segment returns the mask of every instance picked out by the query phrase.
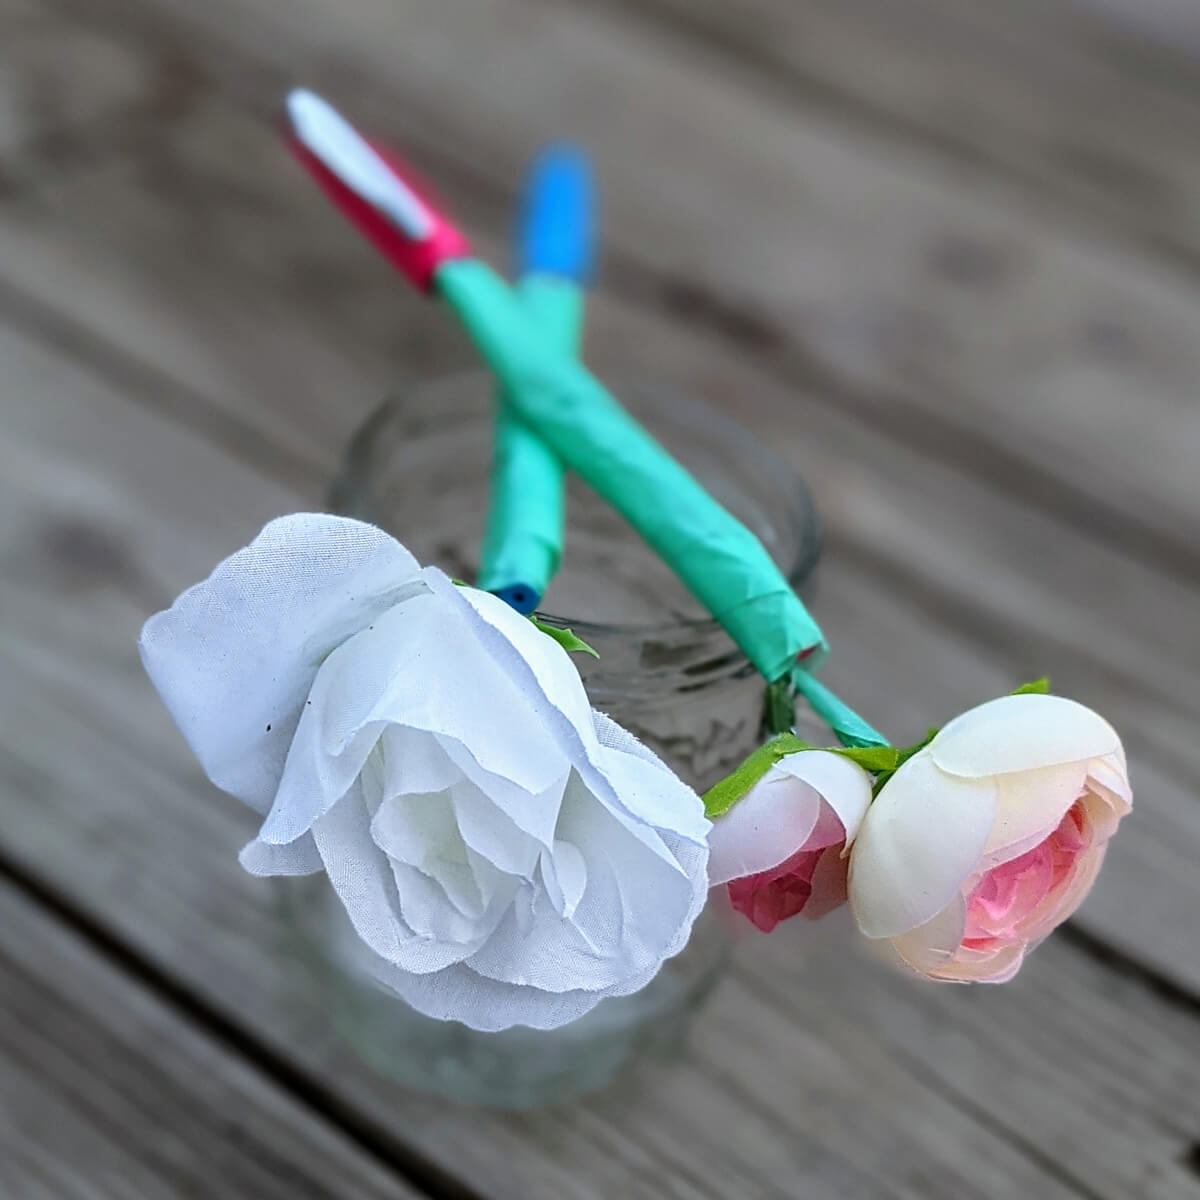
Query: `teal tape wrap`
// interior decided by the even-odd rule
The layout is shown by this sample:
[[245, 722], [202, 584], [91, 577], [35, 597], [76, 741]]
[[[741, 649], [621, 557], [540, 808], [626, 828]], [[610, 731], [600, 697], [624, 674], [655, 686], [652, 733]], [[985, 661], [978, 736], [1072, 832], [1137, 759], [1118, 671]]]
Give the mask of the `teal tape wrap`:
[[587, 369], [549, 341], [502, 278], [477, 259], [458, 259], [441, 265], [435, 283], [496, 375], [514, 412], [547, 443], [557, 457], [619, 510], [722, 625], [763, 676], [771, 682], [791, 672], [801, 655], [807, 670], [823, 660], [828, 648], [818, 627], [758, 539], [710, 497], [695, 479], [646, 433]]
[[[495, 411], [495, 451], [488, 518], [477, 585], [484, 590], [497, 592], [517, 584], [523, 584], [539, 597], [544, 593], [561, 560], [565, 522], [564, 467], [553, 451], [518, 415], [502, 390]], [[577, 283], [558, 277], [538, 274], [524, 277], [518, 287], [519, 300], [529, 319], [548, 343], [573, 356], [578, 352], [584, 309], [583, 293]]]

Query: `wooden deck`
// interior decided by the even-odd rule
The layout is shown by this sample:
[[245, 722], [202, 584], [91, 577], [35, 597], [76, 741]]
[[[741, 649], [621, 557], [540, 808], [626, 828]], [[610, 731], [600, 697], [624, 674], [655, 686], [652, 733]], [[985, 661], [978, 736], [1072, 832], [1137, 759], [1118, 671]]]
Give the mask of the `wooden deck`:
[[[1186, 1200], [1200, 1195], [1200, 23], [1183, 4], [1064, 0], [240, 0], [0, 0], [0, 1195], [6, 1200], [358, 1197], [459, 1200], [893, 1200]], [[594, 152], [604, 189], [606, 249], [588, 328], [591, 359], [661, 376], [728, 408], [783, 448], [811, 480], [828, 528], [818, 610], [837, 646], [829, 677], [898, 739], [1038, 672], [1112, 717], [1130, 748], [1138, 800], [1093, 897], [1009, 987], [921, 988], [804, 929], [747, 944], [696, 1028], [684, 1059], [581, 1104], [530, 1116], [484, 1114], [402, 1093], [338, 1051], [297, 967], [263, 955], [277, 931], [268, 888], [235, 864], [251, 816], [206, 784], [141, 673], [133, 643], [141, 621], [277, 513], [318, 504], [348, 433], [387, 389], [467, 361], [463, 345], [337, 222], [278, 146], [269, 122], [284, 87], [314, 85], [413, 153], [494, 258], [502, 257], [515, 179], [539, 140], [570, 133]]]

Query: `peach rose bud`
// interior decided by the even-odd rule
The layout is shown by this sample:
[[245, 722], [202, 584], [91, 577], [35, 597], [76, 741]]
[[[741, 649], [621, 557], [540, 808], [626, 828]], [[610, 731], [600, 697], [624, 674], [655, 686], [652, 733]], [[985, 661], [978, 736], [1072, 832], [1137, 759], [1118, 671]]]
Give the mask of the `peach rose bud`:
[[709, 886], [727, 884], [732, 905], [762, 931], [771, 932], [780, 921], [799, 914], [813, 920], [846, 902], [847, 896], [847, 852], [871, 801], [872, 777], [851, 760], [825, 750], [801, 751], [784, 757], [767, 772], [730, 811], [716, 821], [709, 836]]
[[886, 939], [908, 966], [932, 980], [1003, 983], [1016, 973], [1026, 953], [1077, 909], [1097, 876], [1109, 840], [1132, 803], [1124, 753], [1118, 735], [1101, 716], [1068, 698], [1023, 693], [990, 701], [954, 719], [886, 782], [862, 822], [849, 865], [849, 899], [856, 922], [867, 938]]

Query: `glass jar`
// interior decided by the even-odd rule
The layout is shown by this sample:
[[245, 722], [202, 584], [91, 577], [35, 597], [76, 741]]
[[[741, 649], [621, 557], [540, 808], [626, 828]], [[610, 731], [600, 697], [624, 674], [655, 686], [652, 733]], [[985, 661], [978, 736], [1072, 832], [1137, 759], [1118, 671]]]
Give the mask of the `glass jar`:
[[[605, 1084], [627, 1061], [677, 1044], [689, 1016], [712, 987], [727, 956], [728, 924], [711, 899], [687, 946], [637, 995], [605, 1000], [583, 1018], [559, 1030], [486, 1033], [422, 1017], [368, 979], [353, 963], [355, 935], [324, 877], [282, 880], [279, 888], [291, 915], [292, 951], [308, 959], [328, 993], [328, 1008], [341, 1036], [377, 1069], [412, 1087], [469, 1102], [521, 1109], [560, 1101]], [[762, 678], [657, 557], [608, 505], [573, 477], [568, 483], [568, 528], [562, 568], [543, 598], [540, 617], [573, 628], [600, 656], [574, 656], [592, 703], [648, 744], [686, 781], [701, 791], [734, 768], [761, 741]], [[333, 510], [377, 524], [401, 540], [419, 559], [467, 581], [475, 578], [485, 519], [492, 448], [493, 393], [485, 374], [462, 374], [424, 385], [384, 404], [355, 435], [330, 499]], [[795, 587], [805, 592], [820, 550], [817, 520], [807, 489], [791, 467], [724, 414], [652, 382], [616, 380], [614, 389], [626, 406], [721, 503], [757, 535]]]

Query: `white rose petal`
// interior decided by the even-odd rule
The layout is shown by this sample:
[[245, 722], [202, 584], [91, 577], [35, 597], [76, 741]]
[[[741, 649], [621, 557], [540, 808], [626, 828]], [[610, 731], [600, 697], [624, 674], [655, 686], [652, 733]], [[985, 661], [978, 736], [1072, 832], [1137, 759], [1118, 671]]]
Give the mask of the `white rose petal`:
[[1124, 764], [1124, 754], [1109, 754], [1101, 758], [1091, 760], [1088, 764], [1089, 785], [1096, 795], [1103, 798], [1109, 810], [1107, 818], [1100, 822], [1105, 827], [1103, 836], [1107, 837], [1114, 830], [1119, 819], [1129, 814], [1132, 808], [1132, 791]]
[[960, 895], [923, 925], [891, 939], [891, 945], [910, 967], [924, 974], [931, 974], [943, 968], [952, 960], [962, 941], [966, 916], [966, 904]]
[[876, 797], [863, 820], [851, 857], [849, 880], [850, 904], [859, 927], [869, 937], [895, 937], [926, 923], [949, 904], [978, 863], [992, 827], [996, 809], [996, 789], [992, 780], [960, 779], [941, 771], [927, 748], [904, 763]]
[[715, 821], [710, 836], [709, 882], [713, 886], [767, 871], [786, 861], [805, 845], [817, 824], [823, 801], [829, 804], [846, 831], [848, 843], [853, 841], [871, 800], [872, 778], [849, 758], [827, 751], [811, 750], [785, 756], [768, 771], [730, 811]]
[[778, 765], [783, 772], [815, 789], [836, 815], [845, 831], [847, 848], [853, 844], [872, 800], [873, 779], [866, 771], [844, 755], [815, 751], [806, 753], [785, 756]]
[[938, 767], [952, 775], [978, 778], [1047, 767], [1099, 757], [1119, 749], [1119, 736], [1105, 720], [1089, 708], [1067, 698], [1037, 694], [1006, 695], [973, 708], [946, 724], [929, 748]]
[[301, 876], [317, 873], [323, 870], [323, 863], [312, 835], [308, 834], [285, 846], [270, 845], [256, 839], [245, 846], [239, 854], [239, 862], [248, 873], [259, 876]]
[[585, 692], [579, 684], [578, 672], [560, 646], [509, 605], [494, 595], [474, 589], [455, 589], [458, 603], [468, 603], [487, 627], [481, 631], [485, 637], [492, 629], [501, 635], [490, 639], [490, 646], [498, 656], [503, 655], [515, 674], [530, 672], [544, 696], [557, 707], [569, 726], [589, 750], [597, 745]]
[[[471, 607], [447, 604], [445, 596], [427, 588], [386, 612], [331, 653], [318, 672], [302, 712], [276, 797], [260, 836], [267, 842], [287, 843], [302, 835], [350, 787], [384, 730], [396, 728], [459, 742], [476, 741], [473, 756], [480, 767], [537, 794], [565, 776], [568, 760], [550, 727], [540, 720], [550, 708], [542, 696], [529, 696], [481, 646]], [[468, 680], [483, 705], [463, 703], [463, 690]], [[442, 581], [428, 569], [422, 577], [436, 586]], [[487, 736], [479, 738], [479, 727], [486, 722]]]
[[[381, 958], [412, 973], [425, 974], [462, 960], [487, 938], [488, 929], [486, 923], [462, 921], [454, 936], [437, 937], [431, 930], [428, 908], [432, 892], [414, 890], [410, 896], [407, 913], [402, 913], [395, 868], [370, 837], [370, 811], [358, 785], [316, 823], [312, 831], [329, 879], [340, 898], [360, 938]], [[446, 923], [455, 918], [448, 903], [443, 914]]]
[[410, 553], [392, 538], [370, 525], [321, 514], [298, 514], [271, 521], [251, 544], [220, 564], [208, 579], [184, 592], [170, 608], [148, 620], [138, 643], [146, 669], [171, 714], [206, 773], [215, 784], [261, 813], [269, 809], [300, 713], [319, 665], [330, 651], [409, 591], [421, 567]]
[[1001, 852], [1000, 860], [1015, 857], [1043, 841], [1056, 827], [1083, 789], [1087, 773], [1087, 762], [1069, 762], [1064, 764], [1000, 775], [995, 778], [997, 797], [995, 822], [984, 849], [985, 854], [991, 856]]
[[961, 948], [954, 959], [940, 967], [930, 977], [943, 982], [966, 983], [976, 982], [999, 983], [1006, 982], [1013, 978], [1021, 966], [1029, 946], [1019, 943], [1012, 943], [990, 952], [975, 951]]

